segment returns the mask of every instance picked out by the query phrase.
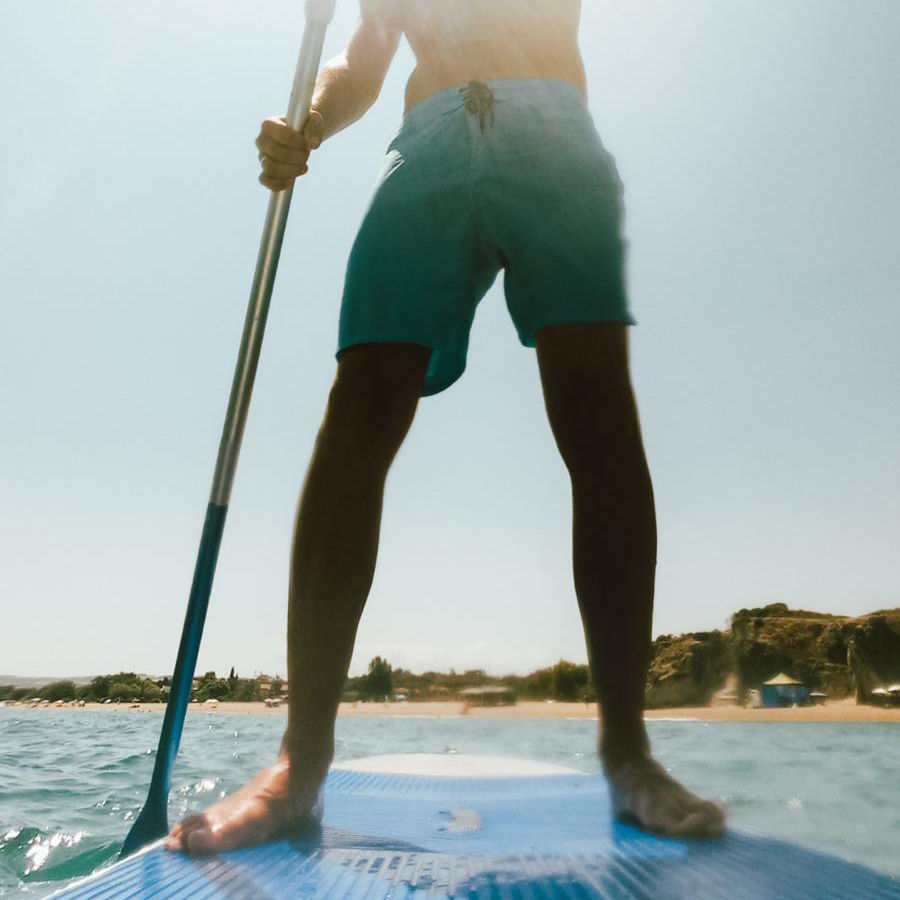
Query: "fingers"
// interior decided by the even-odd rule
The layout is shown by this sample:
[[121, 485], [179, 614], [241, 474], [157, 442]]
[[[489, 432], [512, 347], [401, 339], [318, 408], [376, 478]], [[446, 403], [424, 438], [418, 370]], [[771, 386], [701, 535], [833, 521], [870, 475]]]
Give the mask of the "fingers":
[[281, 164], [298, 166], [306, 164], [309, 154], [309, 150], [304, 148], [298, 148], [281, 144], [268, 134], [261, 132], [255, 142], [259, 152], [260, 159], [268, 158]]
[[284, 116], [267, 118], [262, 124], [260, 133], [255, 142], [263, 171], [259, 177], [260, 183], [274, 191], [285, 190], [291, 186], [295, 178], [308, 172], [308, 159], [310, 151], [320, 146], [324, 135], [324, 121], [318, 112], [312, 111], [300, 131], [294, 129], [286, 121]]
[[306, 141], [307, 145], [310, 149], [316, 149], [321, 143], [324, 138], [324, 118], [316, 111], [312, 109], [302, 129], [302, 133]]
[[263, 171], [258, 180], [265, 186], [277, 191], [286, 189], [292, 185], [295, 178], [307, 172], [309, 167], [304, 163], [299, 167], [292, 165], [284, 165], [276, 163], [267, 158], [260, 157]]
[[278, 117], [270, 117], [264, 120], [261, 126], [260, 137], [268, 137], [276, 144], [286, 149], [308, 151], [306, 140], [302, 133], [294, 129], [287, 124], [285, 115]]

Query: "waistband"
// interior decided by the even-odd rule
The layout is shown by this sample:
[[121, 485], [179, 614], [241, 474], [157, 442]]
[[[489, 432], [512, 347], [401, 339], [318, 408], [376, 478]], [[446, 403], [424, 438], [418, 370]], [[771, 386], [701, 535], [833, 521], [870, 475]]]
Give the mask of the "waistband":
[[[586, 108], [586, 99], [581, 90], [571, 83], [560, 79], [550, 78], [502, 78], [490, 79], [482, 83], [490, 90], [495, 102], [517, 100], [542, 105], [548, 102], [558, 102], [563, 101], [570, 103], [575, 99], [581, 106]], [[420, 120], [459, 110], [465, 106], [466, 98], [462, 92], [467, 88], [468, 82], [436, 92], [413, 106], [403, 115], [403, 125], [407, 126]]]

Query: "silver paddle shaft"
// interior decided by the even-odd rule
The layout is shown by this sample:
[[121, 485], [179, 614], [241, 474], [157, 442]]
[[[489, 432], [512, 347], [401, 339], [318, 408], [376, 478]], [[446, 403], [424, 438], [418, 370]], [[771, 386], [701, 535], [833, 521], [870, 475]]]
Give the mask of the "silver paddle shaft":
[[[220, 506], [228, 506], [247, 417], [263, 339], [267, 316], [293, 191], [292, 187], [285, 190], [271, 193], [256, 265], [247, 312], [210, 494], [210, 503]], [[299, 130], [308, 118], [326, 31], [332, 18], [336, 0], [307, 0], [305, 10], [306, 21], [286, 119], [292, 128]]]

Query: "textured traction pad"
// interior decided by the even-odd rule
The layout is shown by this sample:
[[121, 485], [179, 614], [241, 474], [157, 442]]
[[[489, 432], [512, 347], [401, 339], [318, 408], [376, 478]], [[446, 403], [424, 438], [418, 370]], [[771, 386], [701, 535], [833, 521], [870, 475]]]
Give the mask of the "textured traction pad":
[[607, 786], [603, 777], [578, 774], [507, 778], [456, 778], [373, 774], [334, 770], [327, 780], [325, 828], [321, 839], [313, 843], [280, 842], [201, 859], [191, 859], [155, 846], [53, 896], [63, 900], [145, 900], [288, 900], [403, 900], [407, 898], [464, 898], [470, 900], [827, 900], [900, 900], [900, 881], [852, 863], [778, 841], [731, 832], [719, 842], [656, 839], [630, 827], [611, 823]]

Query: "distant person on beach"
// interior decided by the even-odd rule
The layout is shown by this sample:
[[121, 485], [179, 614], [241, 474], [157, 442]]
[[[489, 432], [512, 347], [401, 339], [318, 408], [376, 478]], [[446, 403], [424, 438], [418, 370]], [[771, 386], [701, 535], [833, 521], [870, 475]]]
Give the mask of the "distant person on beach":
[[503, 268], [506, 301], [522, 345], [535, 348], [549, 422], [572, 482], [575, 587], [602, 718], [599, 751], [618, 815], [658, 834], [717, 837], [725, 828], [721, 807], [688, 792], [653, 759], [643, 720], [644, 690], [651, 649], [651, 625], [657, 548], [654, 502], [629, 372], [626, 327], [632, 323], [623, 279], [622, 184], [587, 111], [585, 71], [578, 46], [579, 0], [362, 0], [360, 22], [345, 51], [326, 65], [318, 78], [310, 116], [300, 133], [278, 117], [265, 120], [257, 139], [264, 186], [279, 192], [307, 171], [309, 151], [362, 116], [378, 97], [387, 70], [404, 33], [418, 63], [407, 84], [403, 125], [392, 143], [350, 255], [340, 313], [337, 372], [300, 498], [293, 543], [288, 622], [289, 716], [279, 757], [238, 792], [172, 828], [167, 847], [205, 853], [254, 844], [314, 826], [321, 815], [320, 788], [333, 757], [335, 720], [360, 618], [374, 576], [385, 476], [413, 420], [419, 398], [445, 390], [463, 373], [474, 308]]

